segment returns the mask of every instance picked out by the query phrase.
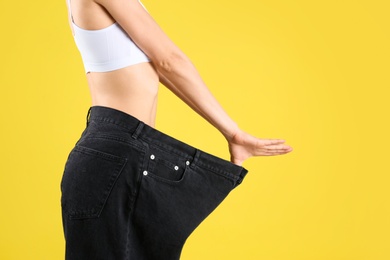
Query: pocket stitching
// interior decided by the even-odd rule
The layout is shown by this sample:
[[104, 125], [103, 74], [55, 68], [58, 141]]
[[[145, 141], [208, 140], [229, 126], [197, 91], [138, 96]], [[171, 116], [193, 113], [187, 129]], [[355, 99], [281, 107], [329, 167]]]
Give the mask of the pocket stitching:
[[79, 152], [91, 155], [97, 155], [104, 159], [108, 159], [114, 161], [119, 161], [117, 162], [123, 161], [128, 159], [121, 157], [107, 153], [97, 150], [87, 147], [79, 145], [76, 145], [74, 148], [75, 151], [79, 151]]
[[[114, 187], [117, 180], [121, 174], [128, 160], [125, 158], [110, 154], [90, 148], [78, 145], [77, 144], [72, 152], [73, 156], [76, 151], [82, 154], [93, 156], [97, 156], [101, 159], [114, 163], [116, 163], [112, 170], [115, 174], [111, 174], [108, 184], [102, 193], [101, 198], [103, 198], [101, 202], [93, 207], [96, 209], [91, 208], [87, 210], [81, 210], [83, 209], [75, 210], [71, 210], [66, 213], [70, 219], [75, 219], [98, 218], [101, 214], [108, 199], [110, 194]], [[64, 206], [66, 207], [66, 203]]]
[[154, 174], [153, 173], [148, 171], [148, 173], [145, 177], [151, 176], [150, 177], [152, 178], [165, 183], [172, 185], [178, 184], [182, 182], [186, 177], [188, 175], [188, 171], [190, 170], [189, 166], [186, 165], [183, 172], [182, 177], [178, 180], [172, 180], [166, 179]]

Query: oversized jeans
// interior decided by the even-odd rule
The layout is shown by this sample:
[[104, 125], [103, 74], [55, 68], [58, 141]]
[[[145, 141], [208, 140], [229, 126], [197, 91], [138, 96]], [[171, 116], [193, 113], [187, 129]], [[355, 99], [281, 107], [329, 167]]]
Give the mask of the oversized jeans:
[[202, 151], [169, 136], [147, 125], [128, 114], [115, 109], [101, 106], [94, 106], [89, 109], [87, 117], [87, 126], [68, 157], [61, 182], [61, 200], [63, 225], [66, 244], [66, 260], [172, 260], [179, 259], [185, 241], [192, 232], [224, 199], [241, 182], [248, 171], [244, 168]]

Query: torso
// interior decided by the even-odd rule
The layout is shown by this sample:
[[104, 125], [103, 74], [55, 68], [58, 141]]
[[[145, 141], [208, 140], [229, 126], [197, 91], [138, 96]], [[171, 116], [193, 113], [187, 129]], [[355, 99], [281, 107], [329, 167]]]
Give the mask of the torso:
[[[157, 98], [159, 78], [157, 73], [151, 62], [144, 62], [108, 72], [90, 72], [86, 74], [89, 87], [92, 99], [92, 106], [97, 105], [111, 107], [125, 112], [154, 127], [157, 105]], [[77, 26], [87, 30], [97, 30], [108, 27], [116, 21], [102, 7], [91, 0], [71, 0], [73, 21]]]

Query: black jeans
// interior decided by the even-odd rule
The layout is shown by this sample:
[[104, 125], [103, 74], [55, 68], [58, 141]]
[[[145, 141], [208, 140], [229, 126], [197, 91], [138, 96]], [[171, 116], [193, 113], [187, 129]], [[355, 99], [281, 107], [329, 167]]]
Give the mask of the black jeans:
[[241, 183], [247, 172], [244, 168], [199, 150], [173, 138], [147, 125], [128, 114], [108, 107], [92, 106], [87, 114], [87, 126], [68, 157], [61, 182], [61, 198], [63, 225], [66, 244], [66, 260], [126, 260], [170, 260], [179, 259], [183, 245], [190, 234], [223, 200], [231, 190]]

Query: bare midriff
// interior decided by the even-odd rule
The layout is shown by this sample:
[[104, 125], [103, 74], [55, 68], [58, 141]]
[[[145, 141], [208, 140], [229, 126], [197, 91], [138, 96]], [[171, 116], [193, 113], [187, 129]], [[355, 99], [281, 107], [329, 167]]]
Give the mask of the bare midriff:
[[89, 72], [86, 74], [92, 100], [92, 106], [104, 106], [120, 110], [137, 118], [150, 126], [154, 127], [157, 107], [157, 99], [159, 82], [159, 78], [157, 73], [151, 62], [145, 62], [112, 71], [106, 72]]
[[[143, 62], [112, 71], [104, 72], [89, 72], [86, 74], [92, 100], [92, 106], [104, 106], [118, 109], [135, 117], [154, 128], [156, 114], [159, 79], [157, 72], [151, 62]], [[86, 30], [98, 30], [112, 25], [115, 21], [103, 7], [90, 0], [85, 0], [73, 1], [70, 2], [74, 8], [72, 14], [75, 24]]]

